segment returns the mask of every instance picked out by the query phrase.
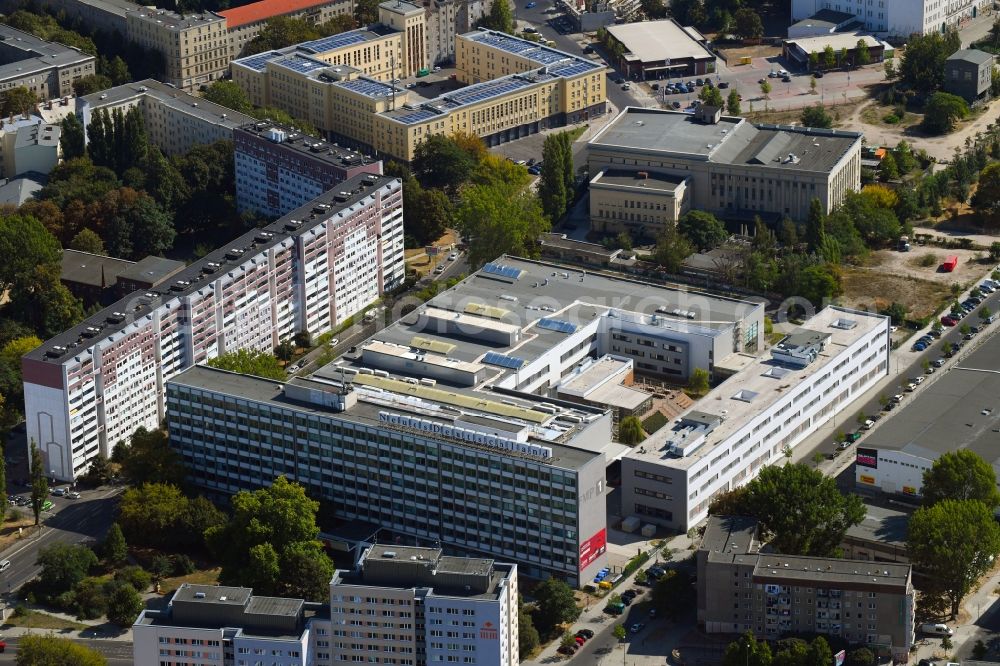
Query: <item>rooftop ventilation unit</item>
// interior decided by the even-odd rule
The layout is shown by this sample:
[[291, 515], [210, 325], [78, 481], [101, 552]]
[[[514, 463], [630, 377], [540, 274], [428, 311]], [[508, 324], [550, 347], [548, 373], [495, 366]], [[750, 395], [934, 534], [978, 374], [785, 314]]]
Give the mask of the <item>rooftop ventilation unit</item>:
[[397, 555], [398, 554], [394, 551], [387, 551], [383, 552], [382, 557], [386, 559], [395, 559]]
[[844, 330], [851, 330], [857, 326], [857, 321], [851, 319], [843, 318], [839, 318], [831, 324], [832, 327]]

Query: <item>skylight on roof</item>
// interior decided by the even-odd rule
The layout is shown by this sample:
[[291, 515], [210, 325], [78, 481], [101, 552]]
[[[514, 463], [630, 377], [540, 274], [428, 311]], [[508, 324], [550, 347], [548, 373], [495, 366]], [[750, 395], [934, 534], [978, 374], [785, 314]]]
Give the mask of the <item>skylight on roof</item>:
[[770, 367], [762, 376], [780, 379], [784, 377], [791, 372], [788, 369], [779, 367]]
[[749, 403], [753, 401], [759, 394], [757, 392], [746, 389], [742, 389], [732, 396], [732, 399], [737, 400], [743, 401]]
[[831, 324], [832, 327], [845, 330], [851, 330], [857, 326], [857, 321], [855, 320], [844, 318], [839, 318]]

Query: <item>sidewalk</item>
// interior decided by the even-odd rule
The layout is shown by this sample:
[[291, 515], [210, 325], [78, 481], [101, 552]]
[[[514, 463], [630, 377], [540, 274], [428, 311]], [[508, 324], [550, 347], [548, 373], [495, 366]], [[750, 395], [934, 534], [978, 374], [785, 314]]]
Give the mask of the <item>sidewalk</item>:
[[[633, 586], [635, 577], [639, 571], [653, 565], [648, 562], [620, 582], [607, 596], [590, 602], [577, 619], [566, 631], [574, 634], [579, 630], [585, 628], [592, 629], [596, 635], [622, 621], [620, 618], [604, 612], [607, 597], [614, 593], [619, 593]], [[689, 548], [692, 542], [685, 533], [668, 539], [660, 548], [660, 561], [681, 561], [691, 555]], [[566, 658], [557, 653], [561, 641], [557, 637], [543, 649], [534, 659], [521, 662], [523, 666], [541, 665]], [[646, 597], [645, 593], [635, 601], [637, 602]], [[667, 620], [661, 619], [650, 622], [665, 622]], [[671, 550], [675, 552], [666, 559]]]

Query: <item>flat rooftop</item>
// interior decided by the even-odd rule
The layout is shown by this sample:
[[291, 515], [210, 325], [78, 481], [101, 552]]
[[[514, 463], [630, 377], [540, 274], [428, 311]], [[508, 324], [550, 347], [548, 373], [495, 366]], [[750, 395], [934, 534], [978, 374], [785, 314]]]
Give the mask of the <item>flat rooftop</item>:
[[897, 588], [900, 593], [906, 590], [910, 577], [911, 566], [907, 564], [902, 564], [831, 558], [769, 554], [757, 554], [757, 562], [753, 574], [754, 578], [793, 580], [823, 584], [827, 587], [848, 586], [853, 589], [878, 588]]
[[115, 285], [119, 274], [133, 266], [134, 262], [122, 259], [72, 250], [63, 250], [61, 271], [60, 278], [65, 281], [104, 288]]
[[153, 284], [158, 283], [183, 269], [187, 265], [180, 261], [154, 256], [147, 256], [120, 272], [118, 278]]
[[186, 92], [152, 79], [139, 81], [125, 84], [78, 98], [78, 108], [100, 108], [122, 104], [147, 97], [155, 99], [161, 104], [202, 120], [234, 129], [256, 120], [250, 116]]
[[[682, 417], [692, 414], [708, 414], [722, 421], [706, 436], [706, 442], [685, 456], [680, 457], [668, 451], [668, 442], [675, 433], [673, 427], [663, 427], [646, 440], [640, 448], [632, 449], [627, 455], [632, 458], [655, 462], [679, 469], [687, 469], [705, 458], [717, 453], [716, 448], [750, 421], [770, 408], [773, 403], [806, 379], [827, 369], [837, 355], [845, 348], [873, 330], [882, 327], [888, 332], [888, 320], [884, 316], [830, 306], [822, 310], [802, 325], [801, 329], [831, 336], [825, 348], [810, 364], [802, 368], [793, 368], [776, 362], [766, 355], [759, 356], [743, 369], [730, 377], [699, 400]], [[845, 318], [856, 322], [852, 328], [842, 328], [836, 325]]]
[[715, 60], [716, 57], [690, 35], [685, 29], [672, 19], [655, 20], [607, 26], [608, 33], [624, 45], [626, 52], [632, 54], [642, 63], [655, 63], [668, 60], [695, 59]]
[[245, 124], [236, 130], [282, 146], [313, 162], [326, 164], [342, 168], [369, 164], [376, 161], [361, 153], [301, 132], [292, 127], [269, 121], [259, 121]]
[[136, 18], [144, 22], [153, 23], [172, 31], [179, 31], [206, 25], [224, 20], [223, 17], [208, 11], [194, 12], [183, 15], [173, 11], [162, 9], [141, 7], [136, 10], [127, 12], [127, 16]]
[[1000, 372], [1000, 336], [993, 336], [981, 346], [948, 370], [933, 376], [922, 388], [918, 395], [882, 423], [866, 438], [865, 447], [889, 451], [894, 449], [932, 462], [944, 453], [965, 448], [979, 455], [996, 469], [1000, 469]]
[[622, 251], [619, 249], [611, 250], [599, 244], [568, 238], [566, 234], [550, 232], [541, 235], [539, 242], [544, 247], [549, 247], [557, 249], [584, 253], [592, 255], [597, 255], [609, 261], [620, 255]]
[[623, 150], [633, 153], [670, 156], [685, 160], [782, 170], [827, 173], [862, 139], [861, 133], [812, 128], [774, 125], [754, 125], [742, 117], [722, 116], [717, 124], [702, 123], [692, 114], [680, 111], [627, 107], [589, 142], [588, 149]]
[[866, 516], [862, 522], [847, 529], [845, 537], [880, 543], [905, 548], [907, 544], [908, 534], [909, 513], [879, 506], [866, 505]]
[[[164, 283], [151, 290], [140, 290], [129, 295], [71, 328], [48, 340], [39, 348], [24, 357], [58, 365], [87, 351], [96, 344], [121, 331], [126, 321], [135, 321], [151, 313], [166, 302], [191, 294], [212, 284], [217, 274], [250, 261], [289, 237], [302, 235], [340, 211], [355, 205], [395, 179], [390, 177], [365, 174], [349, 179], [338, 185], [337, 191], [331, 190], [265, 227], [251, 230], [188, 266], [173, 277], [168, 284]], [[341, 192], [350, 192], [345, 201], [338, 201]]]
[[882, 42], [870, 35], [862, 33], [846, 33], [839, 33], [825, 34], [821, 36], [789, 39], [785, 40], [787, 44], [793, 44], [799, 47], [805, 53], [816, 51], [820, 53], [829, 45], [836, 51], [843, 49], [850, 51], [856, 49], [858, 40], [863, 40], [869, 48], [884, 46]]
[[756, 518], [740, 516], [713, 516], [708, 518], [702, 542], [699, 550], [708, 551], [709, 561], [731, 562], [734, 555], [745, 555], [757, 552], [761, 545], [757, 534], [758, 522]]
[[30, 33], [22, 31], [4, 24], [0, 24], [0, 43], [4, 47], [0, 52], [0, 79], [21, 78], [33, 72], [40, 72], [55, 67], [61, 67], [94, 60], [94, 56], [84, 53], [80, 50], [57, 42], [46, 41]]
[[602, 184], [620, 187], [639, 188], [655, 191], [674, 193], [684, 182], [687, 178], [654, 172], [645, 172], [613, 169], [609, 169], [601, 172], [591, 180], [591, 185], [598, 185]]

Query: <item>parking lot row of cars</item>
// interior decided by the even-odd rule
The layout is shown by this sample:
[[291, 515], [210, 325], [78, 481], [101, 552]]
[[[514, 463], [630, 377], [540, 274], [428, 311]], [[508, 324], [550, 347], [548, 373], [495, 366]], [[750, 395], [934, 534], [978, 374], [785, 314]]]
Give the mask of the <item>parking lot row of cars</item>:
[[566, 644], [560, 646], [557, 651], [559, 654], [570, 655], [575, 654], [583, 645], [595, 635], [593, 631], [589, 629], [580, 629], [574, 636], [574, 645]]

